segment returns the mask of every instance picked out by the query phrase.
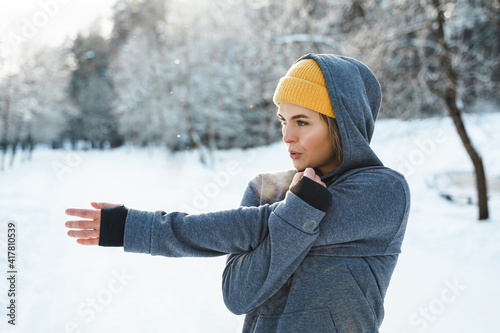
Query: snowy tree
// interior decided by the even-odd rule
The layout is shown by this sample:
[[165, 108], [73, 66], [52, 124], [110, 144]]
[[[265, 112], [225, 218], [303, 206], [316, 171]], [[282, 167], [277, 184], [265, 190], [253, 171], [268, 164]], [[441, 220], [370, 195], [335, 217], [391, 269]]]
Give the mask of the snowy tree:
[[302, 1], [293, 1], [286, 5], [272, 1], [238, 0], [209, 2], [200, 0], [159, 2], [155, 0], [144, 1], [122, 0], [115, 7], [113, 36], [110, 41], [112, 58], [111, 66], [116, 98], [113, 105], [118, 121], [120, 133], [132, 142], [143, 144], [164, 144], [172, 150], [197, 148], [203, 161], [210, 159], [210, 151], [235, 147], [251, 147], [271, 143], [281, 138], [272, 98], [276, 85], [294, 60], [307, 52], [331, 52], [341, 47], [329, 34], [331, 30], [330, 21], [336, 7], [325, 1], [312, 1], [305, 7]]
[[69, 92], [74, 104], [79, 110], [79, 114], [71, 119], [68, 134], [74, 144], [79, 140], [89, 142], [93, 148], [103, 148], [107, 141], [111, 147], [116, 147], [122, 144], [122, 139], [118, 134], [114, 117], [112, 113], [112, 102], [114, 98], [114, 91], [109, 70], [110, 55], [108, 42], [102, 37], [98, 29], [94, 26], [86, 36], [80, 34], [74, 42], [72, 48], [74, 67], [69, 87]]
[[[59, 141], [65, 125], [66, 114], [72, 110], [65, 91], [65, 86], [68, 79], [68, 73], [64, 68], [63, 53], [58, 49], [46, 48], [40, 50], [25, 48], [22, 56], [18, 58], [19, 64], [19, 71], [6, 77], [0, 82], [2, 86], [0, 99], [3, 106], [1, 110], [1, 144], [3, 153], [2, 166], [4, 165], [5, 156], [9, 147], [11, 152], [11, 167], [19, 147], [26, 151], [26, 157], [30, 160], [32, 151], [37, 143], [51, 144]], [[47, 77], [51, 77], [51, 85], [46, 84]]]
[[[356, 21], [342, 23], [346, 27], [351, 27], [344, 43], [347, 53], [365, 62], [382, 78], [381, 83], [385, 97], [381, 116], [409, 118], [414, 117], [445, 115], [445, 110], [440, 103], [440, 99], [429, 91], [422, 74], [436, 46], [435, 36], [431, 30], [437, 16], [431, 5], [423, 1], [404, 2], [392, 0], [358, 1], [360, 7], [357, 11], [365, 14]], [[451, 49], [452, 62], [457, 69], [458, 104], [466, 107], [465, 110], [473, 110], [475, 103], [481, 98], [493, 99], [499, 102], [497, 91], [500, 87], [499, 47], [500, 43], [498, 5], [489, 1], [454, 0], [443, 2], [443, 10], [446, 20], [445, 37]], [[356, 24], [360, 19], [364, 24]]]
[[[25, 63], [23, 70], [26, 82], [30, 84], [27, 88], [27, 92], [29, 97], [28, 107], [30, 111], [30, 133], [34, 142], [38, 142], [50, 144], [55, 148], [62, 146], [61, 138], [64, 131], [68, 117], [76, 112], [67, 93], [67, 83], [70, 78], [70, 71], [67, 62], [67, 47], [64, 46], [59, 48], [46, 48], [29, 57], [30, 60]], [[50, 77], [50, 85], [45, 84], [48, 77]], [[37, 126], [37, 124], [44, 124], [44, 126]]]
[[457, 104], [459, 97], [458, 92], [459, 87], [458, 78], [458, 70], [452, 59], [452, 52], [448, 42], [445, 37], [446, 11], [445, 6], [438, 0], [428, 0], [432, 5], [437, 13], [436, 18], [433, 23], [431, 33], [436, 44], [437, 44], [433, 54], [428, 58], [429, 60], [427, 67], [430, 70], [426, 76], [426, 83], [430, 90], [443, 101], [453, 121], [464, 146], [472, 161], [475, 171], [479, 210], [479, 219], [482, 220], [489, 218], [486, 179], [482, 158], [474, 147], [467, 132], [461, 115], [463, 111]]
[[11, 105], [11, 101], [14, 89], [14, 81], [15, 76], [9, 76], [0, 80], [0, 119], [1, 123], [0, 140], [0, 146], [2, 150], [2, 155], [0, 163], [0, 171], [3, 171], [5, 167], [5, 160], [8, 148], [12, 141], [13, 141], [14, 131], [13, 127], [15, 127], [17, 122], [16, 119], [17, 118], [12, 109]]
[[120, 1], [115, 7], [113, 36], [111, 42], [116, 53], [112, 66], [114, 85], [116, 89], [117, 97], [114, 103], [114, 110], [119, 119], [119, 130], [130, 142], [141, 145], [154, 144], [166, 144], [170, 147], [175, 147], [179, 133], [183, 131], [183, 122], [179, 114], [172, 109], [171, 104], [173, 69], [176, 63], [167, 44], [166, 27], [166, 3], [162, 1]]
[[[364, 21], [368, 24], [354, 35], [349, 46], [354, 54], [364, 55], [383, 77], [382, 85], [385, 96], [391, 96], [383, 103], [388, 104], [389, 114], [409, 116], [443, 114], [441, 110], [447, 110], [455, 125], [466, 150], [470, 157], [475, 168], [479, 207], [479, 220], [488, 218], [486, 179], [481, 158], [473, 146], [464, 126], [461, 115], [465, 107], [469, 109], [479, 95], [490, 95], [499, 88], [498, 74], [499, 58], [498, 38], [493, 34], [487, 34], [487, 39], [473, 34], [484, 35], [483, 31], [466, 30], [471, 27], [471, 22], [483, 21], [488, 17], [494, 19], [499, 7], [479, 1], [469, 1], [461, 0], [442, 2], [435, 0], [402, 3], [387, 1], [379, 8], [373, 3], [366, 3], [367, 11], [373, 14]], [[471, 45], [470, 42], [479, 40], [488, 48]], [[482, 92], [475, 96], [470, 91]]]

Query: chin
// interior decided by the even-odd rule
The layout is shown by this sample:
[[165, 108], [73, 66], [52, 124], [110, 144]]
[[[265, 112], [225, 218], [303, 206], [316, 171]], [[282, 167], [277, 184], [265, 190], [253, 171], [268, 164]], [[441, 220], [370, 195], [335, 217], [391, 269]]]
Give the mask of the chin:
[[294, 163], [294, 167], [298, 172], [302, 172], [308, 167], [310, 166], [303, 164], [305, 163]]

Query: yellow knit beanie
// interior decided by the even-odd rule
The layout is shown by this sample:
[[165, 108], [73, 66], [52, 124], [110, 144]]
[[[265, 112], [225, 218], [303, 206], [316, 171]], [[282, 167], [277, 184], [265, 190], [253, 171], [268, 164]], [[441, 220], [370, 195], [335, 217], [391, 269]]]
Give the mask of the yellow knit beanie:
[[282, 102], [294, 104], [302, 106], [330, 117], [335, 118], [335, 116], [328, 93], [322, 71], [316, 61], [312, 59], [305, 59], [296, 63], [290, 68], [285, 76], [281, 78], [275, 91], [273, 98], [274, 103], [278, 106]]

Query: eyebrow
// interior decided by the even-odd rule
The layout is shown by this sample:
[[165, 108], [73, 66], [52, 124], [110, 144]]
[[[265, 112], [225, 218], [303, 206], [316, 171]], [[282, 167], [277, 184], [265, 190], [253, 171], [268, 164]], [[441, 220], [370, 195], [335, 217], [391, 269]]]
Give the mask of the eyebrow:
[[[291, 118], [291, 120], [303, 118], [310, 119], [309, 117], [303, 114], [299, 114], [294, 116]], [[277, 116], [280, 118], [285, 119], [278, 111]]]

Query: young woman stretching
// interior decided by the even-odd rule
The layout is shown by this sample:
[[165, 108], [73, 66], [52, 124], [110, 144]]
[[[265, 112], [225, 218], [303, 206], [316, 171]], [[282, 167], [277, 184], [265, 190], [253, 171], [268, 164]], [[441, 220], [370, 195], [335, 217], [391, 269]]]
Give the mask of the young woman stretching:
[[243, 332], [357, 332], [378, 332], [384, 315], [383, 301], [401, 248], [409, 212], [410, 200], [409, 188], [402, 175], [384, 166], [369, 146], [381, 101], [380, 85], [371, 71], [363, 64], [355, 59], [333, 55], [308, 54], [297, 60], [278, 84], [274, 97], [282, 127], [283, 139], [288, 148], [295, 169], [285, 172], [259, 174], [249, 182], [239, 208], [195, 215], [180, 212], [142, 211], [107, 203], [92, 203], [94, 209], [67, 209], [66, 214], [86, 219], [67, 222], [69, 236], [78, 238], [80, 244], [107, 246], [123, 246], [125, 251], [172, 257], [229, 255], [223, 275], [222, 287], [225, 304], [234, 314], [246, 314]]

